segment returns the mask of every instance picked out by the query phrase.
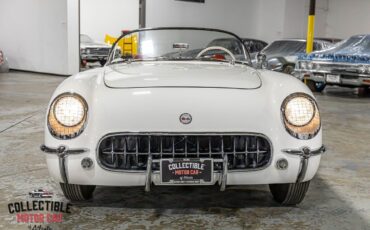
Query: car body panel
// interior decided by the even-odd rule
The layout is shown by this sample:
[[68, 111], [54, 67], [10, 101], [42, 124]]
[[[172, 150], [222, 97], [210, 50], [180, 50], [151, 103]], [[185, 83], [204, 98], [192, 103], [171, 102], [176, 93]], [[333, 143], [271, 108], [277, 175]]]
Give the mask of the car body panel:
[[[67, 144], [69, 149], [83, 148], [89, 151], [78, 155], [69, 155], [66, 160], [68, 167], [67, 172], [70, 183], [118, 186], [144, 186], [146, 176], [144, 172], [117, 172], [104, 169], [99, 165], [97, 158], [97, 144], [106, 134], [125, 132], [151, 133], [155, 132], [166, 133], [259, 133], [265, 135], [271, 141], [273, 150], [271, 163], [264, 169], [247, 172], [228, 172], [227, 184], [258, 184], [281, 183], [295, 183], [300, 169], [301, 157], [285, 153], [283, 149], [300, 149], [305, 146], [314, 149], [319, 149], [322, 145], [322, 130], [314, 138], [307, 140], [297, 140], [286, 131], [282, 121], [281, 112], [281, 106], [284, 99], [291, 94], [299, 92], [314, 96], [303, 83], [291, 76], [266, 70], [257, 71], [262, 85], [252, 90], [230, 88], [194, 87], [180, 87], [112, 88], [106, 86], [104, 80], [105, 72], [109, 72], [110, 66], [105, 67], [80, 73], [65, 80], [56, 90], [52, 96], [51, 101], [61, 94], [67, 92], [76, 92], [85, 99], [89, 106], [87, 125], [82, 134], [76, 138], [69, 140], [60, 140], [55, 138], [47, 131], [45, 133], [45, 145], [54, 148]], [[47, 154], [47, 163], [49, 171], [52, 177], [59, 182], [63, 181], [58, 165], [59, 161], [58, 156], [54, 154]], [[317, 171], [321, 156], [310, 157], [309, 166], [304, 181], [311, 180]], [[193, 122], [186, 126], [179, 121], [179, 116], [184, 112], [192, 114]], [[86, 170], [81, 167], [81, 160], [84, 156], [93, 159], [94, 165], [91, 169]], [[277, 170], [276, 161], [282, 158], [287, 159], [289, 163], [289, 170]], [[244, 67], [236, 64], [235, 69], [248, 69], [243, 74], [247, 82], [252, 76], [250, 67]], [[160, 185], [159, 172], [153, 172], [151, 178], [154, 183]], [[215, 183], [220, 181], [219, 173], [214, 173]], [[198, 63], [187, 63], [195, 68], [200, 68]], [[223, 79], [232, 81], [225, 71]], [[206, 69], [211, 63], [204, 63], [202, 68]], [[46, 121], [45, 130], [49, 129]], [[139, 86], [139, 82], [135, 82], [135, 86]]]
[[245, 65], [235, 65], [221, 62], [207, 63], [196, 61], [191, 62], [177, 61], [170, 61], [168, 62], [138, 62], [120, 65], [112, 65], [108, 67], [105, 73], [104, 80], [108, 87], [119, 88], [156, 87], [205, 87], [232, 88], [253, 89], [261, 87], [261, 81], [257, 72], [253, 69]]

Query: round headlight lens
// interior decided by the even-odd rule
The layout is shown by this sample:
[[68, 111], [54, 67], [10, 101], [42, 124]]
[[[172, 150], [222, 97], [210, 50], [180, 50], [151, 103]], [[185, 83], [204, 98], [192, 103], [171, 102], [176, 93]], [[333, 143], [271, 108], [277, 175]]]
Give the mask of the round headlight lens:
[[70, 127], [78, 124], [82, 121], [85, 114], [84, 111], [84, 107], [81, 101], [78, 99], [72, 96], [66, 96], [61, 98], [55, 103], [54, 110], [55, 117], [62, 125]]
[[64, 139], [72, 138], [78, 136], [83, 130], [84, 125], [86, 121], [87, 113], [87, 104], [84, 99], [80, 96], [76, 94], [71, 94], [67, 93], [59, 96], [55, 99], [51, 105], [49, 112], [48, 119], [48, 123], [50, 132], [56, 137]]
[[312, 102], [308, 99], [304, 97], [296, 97], [287, 102], [285, 109], [285, 117], [289, 123], [295, 126], [303, 126], [309, 123], [312, 119], [314, 115], [315, 108]]
[[321, 125], [321, 121], [320, 116], [317, 105], [314, 99], [310, 96], [306, 94], [301, 93], [297, 93], [289, 96], [285, 99], [282, 105], [282, 115], [284, 119], [284, 124], [288, 132], [293, 136], [299, 139], [311, 139], [317, 134], [320, 129]]

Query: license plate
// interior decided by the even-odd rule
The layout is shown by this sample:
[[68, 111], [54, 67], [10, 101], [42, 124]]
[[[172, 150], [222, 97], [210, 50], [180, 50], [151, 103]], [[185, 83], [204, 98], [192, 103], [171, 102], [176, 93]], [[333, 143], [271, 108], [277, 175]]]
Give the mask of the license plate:
[[340, 75], [337, 75], [327, 74], [326, 79], [327, 82], [332, 83], [340, 83]]
[[161, 180], [163, 184], [211, 184], [213, 180], [213, 159], [182, 159], [161, 159]]

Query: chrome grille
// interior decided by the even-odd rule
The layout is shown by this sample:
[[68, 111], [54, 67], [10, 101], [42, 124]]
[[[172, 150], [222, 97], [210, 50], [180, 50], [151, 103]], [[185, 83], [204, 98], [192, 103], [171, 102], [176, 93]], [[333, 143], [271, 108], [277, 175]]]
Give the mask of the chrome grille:
[[226, 153], [228, 157], [228, 170], [259, 169], [268, 165], [272, 156], [270, 143], [264, 136], [251, 134], [245, 135], [213, 134], [201, 135], [195, 134], [183, 135], [169, 134], [171, 135], [152, 134], [117, 134], [115, 135], [109, 135], [105, 137], [99, 142], [98, 150], [98, 158], [101, 165], [106, 169], [121, 170], [144, 171], [147, 167], [148, 156], [151, 155], [153, 160], [152, 170], [159, 170], [159, 160], [166, 158], [210, 158], [214, 159], [214, 170], [222, 170], [223, 166], [222, 159]]
[[93, 55], [103, 55], [108, 56], [110, 49], [111, 48], [88, 48], [88, 49], [90, 53], [88, 54]]

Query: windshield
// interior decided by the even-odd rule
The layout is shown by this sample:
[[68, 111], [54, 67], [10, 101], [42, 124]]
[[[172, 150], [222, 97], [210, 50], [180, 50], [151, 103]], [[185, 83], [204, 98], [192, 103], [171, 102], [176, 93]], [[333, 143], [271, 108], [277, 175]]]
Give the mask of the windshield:
[[304, 53], [306, 48], [306, 42], [304, 41], [291, 41], [288, 40], [284, 41], [276, 41], [271, 44], [264, 49], [263, 52], [267, 54], [273, 54], [278, 53], [289, 54]]
[[83, 43], [92, 43], [93, 41], [89, 36], [82, 34], [80, 36], [80, 42]]
[[328, 50], [329, 51], [333, 52], [338, 52], [340, 51], [344, 53], [354, 53], [352, 54], [359, 53], [370, 53], [370, 35], [360, 35], [356, 36], [353, 36], [346, 40], [338, 43], [335, 46]]
[[112, 64], [121, 62], [142, 61], [148, 60], [152, 61], [169, 60], [196, 60], [219, 61], [226, 61], [249, 62], [248, 56], [240, 39], [231, 33], [209, 29], [185, 28], [160, 28], [156, 29], [151, 29], [134, 31], [122, 37], [118, 40], [113, 48], [114, 52], [110, 55], [109, 64]]

